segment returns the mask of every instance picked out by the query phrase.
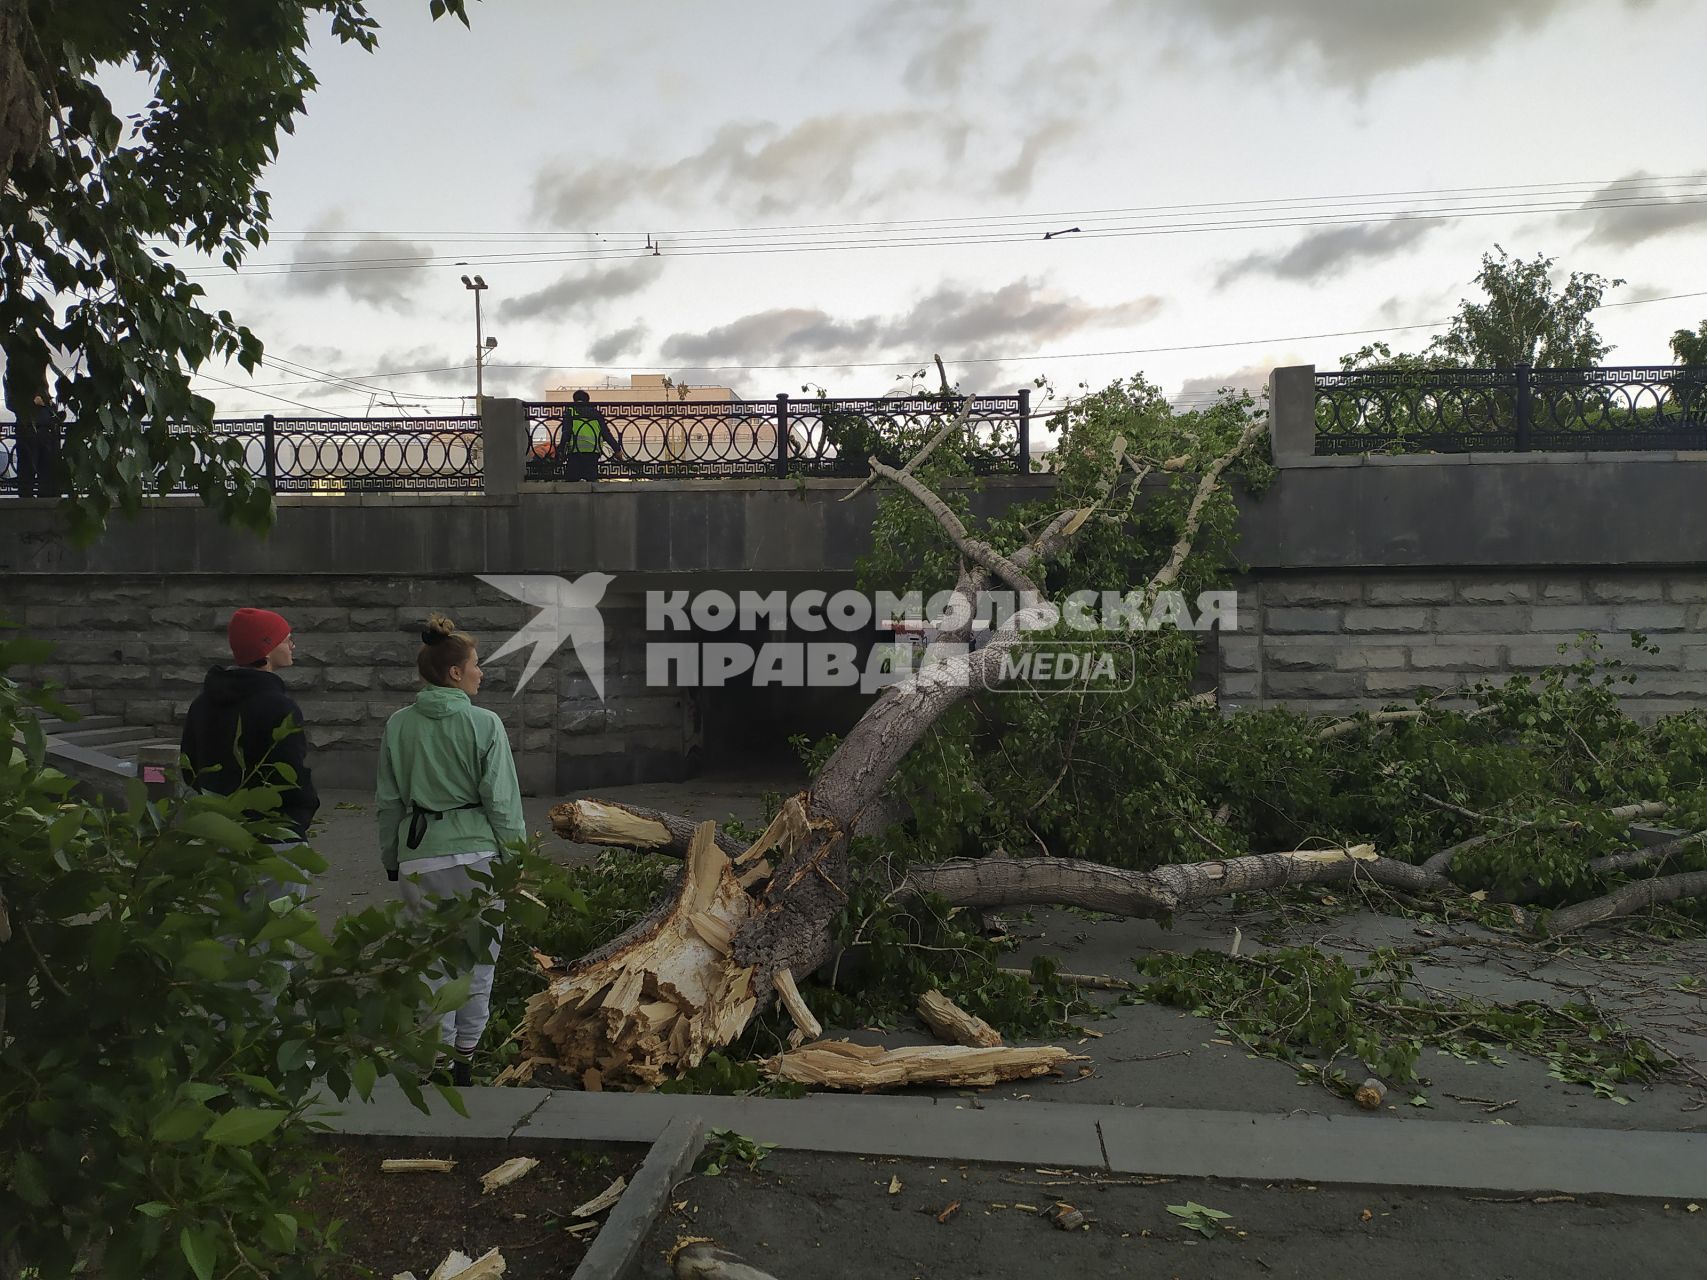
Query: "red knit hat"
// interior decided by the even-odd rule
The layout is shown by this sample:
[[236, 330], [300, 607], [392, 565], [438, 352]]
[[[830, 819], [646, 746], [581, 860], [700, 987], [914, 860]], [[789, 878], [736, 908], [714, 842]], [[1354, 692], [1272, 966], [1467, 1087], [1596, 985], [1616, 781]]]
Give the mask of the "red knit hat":
[[240, 608], [233, 615], [228, 625], [228, 639], [234, 659], [241, 665], [250, 665], [265, 657], [291, 634], [290, 624], [278, 613], [254, 608]]

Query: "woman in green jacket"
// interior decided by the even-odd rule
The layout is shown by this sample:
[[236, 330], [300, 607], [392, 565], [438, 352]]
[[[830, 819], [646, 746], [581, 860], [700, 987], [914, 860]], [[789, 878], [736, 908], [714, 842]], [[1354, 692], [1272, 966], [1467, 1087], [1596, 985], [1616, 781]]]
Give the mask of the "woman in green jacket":
[[[486, 871], [505, 845], [525, 838], [525, 825], [516, 772], [504, 724], [494, 712], [473, 705], [482, 677], [475, 641], [442, 615], [433, 614], [424, 631], [416, 665], [425, 684], [413, 704], [393, 714], [387, 724], [380, 755], [376, 801], [383, 863], [391, 880], [398, 883], [408, 914], [418, 918], [430, 909], [431, 899], [466, 896], [476, 887], [473, 875]], [[471, 1083], [470, 1056], [477, 1047], [489, 1017], [491, 989], [502, 932], [491, 943], [490, 962], [474, 967], [468, 1003], [443, 1018], [442, 1038], [454, 1050], [453, 1081], [460, 1086]]]

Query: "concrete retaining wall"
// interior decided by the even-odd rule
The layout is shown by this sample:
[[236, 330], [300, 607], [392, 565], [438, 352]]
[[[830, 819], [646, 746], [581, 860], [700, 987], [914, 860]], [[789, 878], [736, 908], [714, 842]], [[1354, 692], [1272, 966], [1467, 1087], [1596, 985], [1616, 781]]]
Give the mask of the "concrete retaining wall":
[[[1488, 572], [1350, 572], [1270, 575], [1252, 579], [1245, 588], [1240, 622], [1250, 629], [1218, 637], [1219, 695], [1223, 706], [1247, 708], [1281, 705], [1335, 714], [1430, 695], [1461, 694], [1481, 680], [1497, 681], [1573, 661], [1582, 654], [1578, 635], [1587, 631], [1602, 643], [1601, 657], [1620, 659], [1633, 682], [1622, 687], [1628, 712], [1643, 720], [1707, 706], [1707, 570], [1656, 572], [1645, 570], [1576, 572], [1550, 569]], [[1630, 633], [1645, 634], [1648, 647], [1633, 648]]]
[[[297, 635], [296, 664], [281, 674], [304, 710], [313, 766], [337, 786], [371, 786], [385, 720], [412, 699], [421, 682], [414, 666], [421, 627], [429, 611], [444, 611], [478, 639], [486, 656], [531, 619], [534, 610], [469, 577], [86, 575], [71, 582], [49, 575], [19, 575], [0, 588], [0, 612], [57, 646], [54, 661], [27, 674], [90, 696], [97, 714], [121, 716], [127, 724], [174, 735], [209, 666], [230, 662], [224, 629], [234, 606], [249, 603], [277, 609], [289, 618]], [[601, 702], [569, 645], [552, 657], [518, 697], [513, 690], [524, 668], [521, 656], [488, 666], [480, 701], [506, 720], [525, 790], [535, 792], [685, 777], [688, 772], [689, 709], [682, 694], [646, 686], [640, 601], [618, 598], [606, 600], [606, 702]]]

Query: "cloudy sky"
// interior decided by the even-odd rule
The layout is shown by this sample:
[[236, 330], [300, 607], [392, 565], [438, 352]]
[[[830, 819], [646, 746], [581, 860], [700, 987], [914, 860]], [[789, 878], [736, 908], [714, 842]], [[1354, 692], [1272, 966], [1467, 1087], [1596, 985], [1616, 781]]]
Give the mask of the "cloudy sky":
[[378, 0], [382, 47], [374, 56], [321, 39], [310, 57], [322, 84], [269, 176], [276, 234], [238, 276], [201, 266], [196, 279], [262, 335], [273, 365], [252, 379], [230, 368], [199, 384], [222, 411], [459, 411], [473, 390], [474, 305], [459, 276], [483, 275], [485, 332], [497, 336], [486, 392], [538, 398], [547, 388], [655, 371], [763, 397], [812, 385], [845, 395], [881, 392], [940, 352], [966, 390], [1008, 392], [1043, 375], [1064, 395], [1140, 371], [1186, 403], [1289, 362], [1327, 364], [1375, 337], [1415, 350], [1454, 308], [1490, 245], [1627, 280], [1596, 319], [1618, 362], [1669, 361], [1666, 336], [1707, 316], [1707, 160], [1698, 77], [1707, 6], [1687, 0], [1107, 0], [1028, 5], [961, 0], [852, 0], [833, 6], [667, 0], [616, 6], [546, 0], [470, 0], [472, 30], [429, 20], [418, 0]]

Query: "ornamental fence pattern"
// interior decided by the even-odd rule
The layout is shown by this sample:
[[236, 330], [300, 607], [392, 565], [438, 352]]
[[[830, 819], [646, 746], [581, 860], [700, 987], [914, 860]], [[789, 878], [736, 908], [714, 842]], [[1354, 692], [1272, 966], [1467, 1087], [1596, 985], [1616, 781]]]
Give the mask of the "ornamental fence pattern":
[[1443, 369], [1318, 372], [1315, 376], [1316, 454], [1496, 452], [1707, 449], [1707, 367], [1645, 366], [1582, 368], [1537, 368], [1523, 365], [1505, 369]]
[[[666, 401], [588, 404], [602, 416], [616, 447], [601, 440], [599, 478], [636, 478], [743, 476], [865, 476], [871, 456], [897, 467], [961, 410], [964, 400], [944, 397], [794, 398], [780, 394], [771, 400]], [[983, 473], [1013, 473], [1028, 470], [1030, 422], [1029, 393], [973, 397], [964, 447], [973, 469]], [[528, 480], [573, 478], [561, 426], [567, 403], [528, 403]]]
[[[248, 469], [278, 493], [442, 492], [475, 494], [483, 489], [482, 429], [478, 417], [344, 419], [267, 417], [215, 420], [211, 437], [217, 446], [236, 448]], [[0, 493], [18, 494], [20, 462], [17, 424], [0, 424]], [[178, 482], [171, 492], [194, 492], [187, 482]]]

